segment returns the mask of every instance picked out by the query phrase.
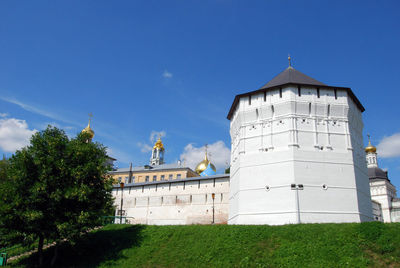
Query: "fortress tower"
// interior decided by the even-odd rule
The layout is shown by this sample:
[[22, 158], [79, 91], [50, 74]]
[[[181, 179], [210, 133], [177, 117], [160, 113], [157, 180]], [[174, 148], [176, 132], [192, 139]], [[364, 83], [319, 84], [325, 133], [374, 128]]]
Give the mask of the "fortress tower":
[[363, 124], [362, 115], [364, 108], [350, 88], [331, 86], [326, 85], [296, 70], [291, 66], [289, 57], [289, 67], [259, 89], [236, 96], [227, 117], [230, 121], [231, 151], [231, 167], [229, 224], [278, 224], [301, 223], [343, 222], [359, 222], [372, 220], [371, 198], [362, 135]]

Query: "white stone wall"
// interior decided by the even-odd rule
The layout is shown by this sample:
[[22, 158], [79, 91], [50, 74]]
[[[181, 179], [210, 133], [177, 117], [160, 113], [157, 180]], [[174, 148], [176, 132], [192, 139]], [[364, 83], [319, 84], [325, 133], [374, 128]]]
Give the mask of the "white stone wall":
[[391, 213], [393, 208], [392, 200], [397, 197], [396, 196], [396, 190], [394, 186], [389, 182], [385, 180], [377, 180], [375, 181], [371, 181], [370, 183], [371, 199], [381, 204], [383, 221], [386, 222], [392, 222], [392, 217]]
[[[168, 225], [175, 224], [211, 224], [213, 215], [213, 204], [212, 193], [215, 193], [214, 205], [215, 223], [220, 224], [227, 223], [228, 213], [229, 189], [229, 175], [222, 175], [224, 176], [200, 177], [192, 178], [179, 181], [133, 184], [124, 188], [123, 199], [124, 199], [123, 208], [126, 212], [125, 216], [135, 218], [130, 220], [130, 223], [137, 224]], [[113, 195], [115, 198], [115, 207], [120, 210], [121, 190], [118, 186], [113, 189]]]
[[[301, 87], [301, 96], [298, 95], [298, 88], [293, 86], [282, 87], [282, 98], [279, 89], [268, 91], [265, 97], [263, 92], [251, 96], [251, 105], [248, 97], [241, 97], [231, 119], [231, 178], [229, 224], [277, 224], [319, 222], [356, 222], [372, 220], [372, 209], [362, 137], [362, 121], [361, 112], [344, 90], [337, 90], [337, 99], [333, 89], [320, 88], [320, 97], [318, 98], [316, 88]], [[303, 184], [303, 190], [292, 190], [291, 184]]]

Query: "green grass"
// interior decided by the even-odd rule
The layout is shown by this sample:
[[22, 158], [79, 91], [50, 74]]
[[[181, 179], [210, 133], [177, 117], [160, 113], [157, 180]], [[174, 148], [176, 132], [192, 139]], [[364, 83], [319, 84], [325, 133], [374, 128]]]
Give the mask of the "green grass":
[[[111, 225], [91, 233], [84, 237], [73, 246], [65, 245], [60, 249], [60, 255], [56, 267], [238, 267], [396, 267], [400, 267], [400, 224], [386, 224], [375, 222], [359, 224], [318, 224], [275, 226], [231, 226], [227, 225], [157, 226], [127, 225]], [[11, 265], [17, 267], [32, 266], [36, 265], [36, 256], [31, 256]], [[51, 248], [45, 252], [45, 259], [49, 261], [53, 252]]]

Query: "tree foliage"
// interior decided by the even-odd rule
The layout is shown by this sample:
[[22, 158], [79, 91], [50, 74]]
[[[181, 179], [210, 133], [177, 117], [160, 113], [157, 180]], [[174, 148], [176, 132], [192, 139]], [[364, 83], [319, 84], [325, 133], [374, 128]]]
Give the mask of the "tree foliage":
[[65, 239], [72, 242], [84, 232], [100, 224], [100, 219], [112, 206], [112, 179], [106, 174], [111, 168], [106, 164], [107, 160], [106, 148], [98, 143], [87, 142], [88, 138], [87, 134], [79, 134], [75, 139], [69, 139], [62, 130], [50, 126], [45, 130], [34, 134], [31, 139], [30, 145], [16, 152], [9, 160], [7, 171], [8, 178], [0, 188], [1, 203], [0, 207], [1, 227], [25, 239], [39, 239], [38, 249], [40, 261], [44, 238], [58, 242]]

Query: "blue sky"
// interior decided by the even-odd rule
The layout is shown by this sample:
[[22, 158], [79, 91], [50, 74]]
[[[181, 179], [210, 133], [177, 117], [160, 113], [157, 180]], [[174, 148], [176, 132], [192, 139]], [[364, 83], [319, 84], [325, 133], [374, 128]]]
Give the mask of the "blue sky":
[[[381, 144], [384, 158], [380, 157], [380, 167], [388, 169], [391, 180], [400, 190], [400, 122], [397, 109], [400, 95], [399, 90], [400, 5], [398, 1], [190, 1], [0, 1], [0, 120], [22, 119], [8, 123], [26, 131], [14, 135], [16, 144], [33, 130], [43, 130], [48, 123], [64, 128], [71, 137], [86, 126], [89, 112], [94, 114], [92, 126], [96, 134], [95, 139], [109, 147], [111, 155], [119, 159], [118, 166], [125, 167], [131, 160], [136, 166], [149, 162], [150, 135], [161, 131], [166, 149], [166, 161], [173, 162], [182, 157], [200, 158], [191, 161], [201, 161], [203, 144], [210, 144], [212, 156], [221, 170], [225, 166], [227, 148], [230, 144], [229, 123], [226, 116], [235, 95], [258, 88], [287, 67], [287, 54], [291, 54], [295, 68], [326, 84], [351, 87], [366, 108], [364, 115], [364, 133], [370, 133], [374, 144]], [[2, 146], [0, 152], [10, 154], [9, 150]]]

